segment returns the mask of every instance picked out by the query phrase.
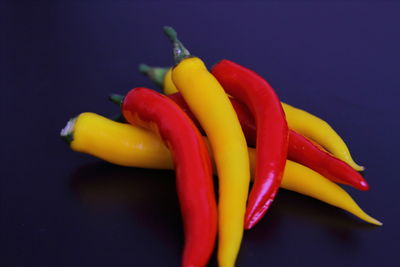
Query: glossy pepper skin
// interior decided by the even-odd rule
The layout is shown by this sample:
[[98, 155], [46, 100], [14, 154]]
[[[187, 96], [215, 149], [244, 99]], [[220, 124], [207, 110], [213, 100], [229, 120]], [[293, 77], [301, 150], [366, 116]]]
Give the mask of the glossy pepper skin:
[[[348, 185], [363, 191], [368, 190], [369, 186], [363, 177], [348, 164], [332, 155], [315, 143], [294, 131], [289, 129], [288, 159], [302, 164], [312, 169], [327, 178], [335, 182]], [[247, 141], [247, 144], [251, 147], [255, 147], [257, 134], [254, 118], [245, 105], [235, 99], [230, 98], [231, 103], [234, 108], [239, 120]], [[181, 107], [189, 116], [192, 120], [199, 128], [201, 127], [185, 102], [180, 93], [175, 93], [167, 96]]]
[[[119, 123], [93, 113], [82, 113], [77, 118], [72, 120], [67, 125], [64, 132], [64, 137], [69, 135], [69, 143], [72, 150], [83, 153], [89, 154], [114, 164], [133, 167], [160, 169], [174, 169], [171, 153], [162, 141], [158, 136], [144, 129], [124, 123]], [[285, 170], [281, 185], [282, 188], [290, 190], [321, 200], [321, 201], [345, 210], [365, 221], [377, 225], [382, 225], [378, 221], [374, 219], [361, 210], [351, 197], [340, 187], [326, 179], [314, 171], [304, 166], [288, 160], [286, 164]], [[249, 148], [249, 155], [252, 173], [254, 173], [255, 153], [255, 149]]]
[[288, 154], [289, 158], [305, 166], [312, 166], [311, 168], [325, 177], [337, 183], [345, 184], [364, 191], [369, 190], [369, 186], [362, 176], [349, 165], [343, 161], [333, 156], [329, 153], [325, 151], [313, 142], [294, 131], [290, 131], [289, 138], [289, 142], [290, 144]]
[[[288, 160], [289, 159], [301, 164], [319, 173], [332, 181], [350, 186], [363, 191], [369, 190], [369, 186], [363, 177], [348, 164], [332, 155], [319, 145], [296, 132], [290, 129], [289, 130]], [[230, 98], [231, 103], [234, 108], [239, 120], [246, 138], [248, 146], [255, 147], [256, 143], [256, 128], [253, 116], [245, 106], [237, 100]], [[180, 93], [169, 94], [168, 97], [180, 106], [188, 115], [199, 129], [202, 129], [195, 117], [190, 110]], [[118, 99], [122, 98], [122, 96], [117, 95]], [[116, 104], [121, 104], [117, 100]]]
[[206, 266], [214, 247], [217, 227], [217, 209], [213, 185], [211, 163], [206, 144], [196, 127], [187, 115], [172, 101], [166, 97], [152, 90], [144, 88], [137, 88], [130, 91], [125, 97], [121, 106], [122, 114], [130, 124], [139, 126], [159, 134], [172, 153], [176, 174], [178, 195], [184, 224], [185, 240], [182, 263], [182, 267]]
[[219, 217], [218, 240], [219, 238], [217, 258], [220, 267], [229, 267], [234, 266], [243, 235], [244, 217], [250, 179], [250, 168], [246, 141], [236, 114], [224, 90], [215, 78], [207, 69], [201, 59], [192, 56], [177, 38], [176, 32], [171, 27], [165, 27], [164, 31], [173, 43], [176, 65], [172, 70], [172, 80], [176, 86], [207, 135], [213, 152], [219, 179], [219, 196], [218, 211]]
[[286, 161], [288, 146], [288, 127], [286, 122], [285, 115], [280, 102], [276, 94], [268, 82], [254, 72], [240, 65], [228, 60], [222, 60], [212, 68], [212, 73], [220, 83], [227, 93], [246, 105], [253, 115], [255, 120], [257, 134], [256, 143], [257, 156], [254, 183], [250, 193], [246, 212], [245, 225], [246, 230], [252, 228], [263, 216], [273, 201], [279, 187], [282, 177]]
[[[284, 103], [282, 101], [282, 106], [284, 110], [289, 128], [303, 135], [321, 145], [328, 150], [331, 154], [345, 162], [353, 168], [358, 171], [364, 170], [364, 167], [360, 166], [354, 162], [347, 146], [343, 140], [327, 122], [305, 111]], [[147, 74], [151, 80], [158, 84], [165, 94], [169, 95], [178, 92], [178, 91], [172, 81], [171, 72], [171, 68], [153, 68], [148, 66], [148, 72]], [[153, 69], [159, 69], [163, 70], [163, 75], [157, 77], [149, 74], [154, 72]], [[359, 188], [361, 190], [365, 190], [360, 188]]]
[[321, 145], [338, 158], [344, 161], [356, 170], [361, 172], [365, 168], [355, 163], [350, 154], [348, 147], [342, 139], [327, 122], [305, 111], [284, 103], [281, 104], [285, 112], [289, 126], [292, 129], [300, 133]]

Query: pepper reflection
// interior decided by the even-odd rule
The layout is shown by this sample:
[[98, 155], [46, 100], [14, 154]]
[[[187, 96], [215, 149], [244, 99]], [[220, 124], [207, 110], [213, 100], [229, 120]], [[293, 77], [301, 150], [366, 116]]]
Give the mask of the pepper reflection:
[[157, 222], [161, 224], [170, 223], [176, 225], [181, 225], [179, 206], [175, 188], [174, 172], [169, 171], [122, 167], [103, 162], [97, 162], [80, 166], [72, 176], [70, 185], [73, 192], [85, 208], [91, 211], [106, 213], [122, 209], [130, 210], [136, 217], [140, 217], [142, 221]]
[[[143, 222], [143, 226], [169, 232], [173, 231], [177, 233], [178, 238], [182, 238], [182, 227], [180, 211], [175, 186], [174, 171], [145, 169], [116, 166], [105, 162], [97, 162], [84, 165], [78, 168], [71, 178], [71, 188], [74, 194], [81, 202], [85, 209], [96, 212], [105, 213], [111, 213], [116, 210], [126, 209]], [[245, 243], [261, 243], [272, 242], [273, 237], [284, 231], [287, 223], [297, 223], [302, 220], [311, 222], [338, 242], [349, 245], [357, 243], [358, 237], [356, 230], [365, 229], [375, 229], [373, 225], [366, 224], [341, 210], [300, 194], [281, 189], [268, 216], [261, 221], [253, 230], [246, 232]]]

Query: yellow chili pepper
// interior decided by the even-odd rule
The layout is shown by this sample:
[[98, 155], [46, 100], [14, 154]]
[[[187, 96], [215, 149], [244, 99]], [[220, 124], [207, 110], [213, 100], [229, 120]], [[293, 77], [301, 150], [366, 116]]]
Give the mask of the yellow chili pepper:
[[172, 68], [169, 68], [167, 72], [165, 73], [163, 85], [163, 90], [164, 94], [168, 95], [170, 94], [177, 93], [178, 91], [175, 85], [172, 80]]
[[[289, 128], [311, 139], [326, 149], [335, 156], [347, 163], [356, 170], [361, 172], [365, 168], [356, 164], [352, 158], [347, 146], [343, 140], [327, 122], [305, 111], [282, 102], [282, 106], [284, 110]], [[178, 92], [178, 91], [172, 80], [171, 69], [170, 67], [168, 71], [164, 72], [162, 89], [165, 94], [172, 94]]]
[[148, 76], [152, 82], [153, 81], [159, 88], [163, 89], [164, 94], [172, 94], [178, 92], [172, 80], [172, 68], [152, 67], [149, 66], [145, 64], [140, 64], [139, 67], [139, 71], [144, 74]]
[[[172, 160], [168, 149], [160, 140], [158, 136], [140, 127], [132, 127], [128, 124], [124, 123], [118, 123], [93, 113], [82, 113], [75, 119], [71, 119], [61, 134], [65, 137], [64, 138], [71, 141], [70, 144], [72, 150], [88, 154], [93, 155], [111, 163], [124, 166], [135, 166], [144, 168], [161, 169], [169, 169], [172, 164]], [[73, 131], [73, 137], [68, 135], [69, 131]]]
[[201, 59], [192, 56], [177, 38], [176, 32], [170, 27], [165, 27], [164, 31], [173, 43], [175, 59], [177, 64], [172, 70], [172, 80], [206, 133], [208, 137], [214, 156], [219, 179], [219, 201], [218, 206], [219, 222], [218, 262], [220, 267], [227, 267], [234, 266], [243, 235], [244, 219], [250, 179], [249, 161], [246, 140], [237, 116], [228, 97], [217, 80], [207, 69]]
[[338, 158], [344, 161], [356, 170], [361, 172], [365, 168], [356, 164], [352, 158], [349, 151], [348, 147], [342, 139], [329, 124], [325, 121], [303, 110], [294, 107], [284, 103], [281, 104], [285, 112], [288, 124], [291, 129], [300, 133], [321, 145]]
[[[71, 149], [78, 152], [89, 154], [114, 164], [125, 166], [158, 169], [173, 169], [173, 162], [169, 151], [160, 138], [154, 134], [141, 128], [132, 126], [124, 123], [119, 123], [93, 113], [82, 113], [75, 119], [71, 120], [63, 130], [62, 134], [64, 138], [68, 139]], [[314, 171], [302, 165], [288, 160], [286, 164], [284, 175], [282, 180], [281, 187], [293, 191], [318, 199], [321, 201], [345, 210], [365, 221], [377, 225], [382, 225], [380, 222], [366, 214], [342, 188]], [[248, 147], [252, 174], [254, 170], [255, 160], [255, 150]]]
[[172, 77], [172, 68], [170, 68], [166, 73], [164, 79], [164, 89], [163, 89], [165, 94], [170, 94], [174, 93], [173, 89], [177, 90], [174, 83], [173, 84]]

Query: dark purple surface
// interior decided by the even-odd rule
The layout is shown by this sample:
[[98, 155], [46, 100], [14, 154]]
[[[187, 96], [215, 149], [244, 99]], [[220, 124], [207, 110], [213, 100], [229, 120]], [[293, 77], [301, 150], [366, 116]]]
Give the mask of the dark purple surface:
[[[104, 163], [89, 156], [73, 153], [57, 136], [68, 119], [86, 110], [109, 116], [114, 115], [118, 109], [106, 100], [108, 93], [124, 93], [136, 86], [153, 86], [150, 82], [136, 71], [139, 62], [162, 66], [172, 65], [171, 47], [161, 30], [162, 25], [173, 25], [189, 49], [211, 66], [220, 59], [226, 58], [251, 68], [268, 79], [282, 100], [309, 111], [327, 120], [346, 140], [356, 160], [367, 167], [365, 176], [371, 187], [369, 192], [349, 191], [365, 211], [383, 221], [385, 225], [379, 228], [371, 227], [344, 212], [312, 199], [282, 190], [264, 220], [255, 228], [245, 234], [237, 266], [396, 266], [400, 231], [398, 159], [399, 142], [400, 36], [400, 4], [324, 3], [283, 3], [265, 4], [257, 2], [246, 4], [228, 2], [188, 4], [139, 3], [131, 4], [122, 1], [115, 4], [71, 3], [62, 0], [57, 4], [42, 4], [8, 5], [3, 8], [2, 55], [2, 169], [0, 193], [0, 266], [179, 266], [183, 238], [173, 172], [123, 168]], [[215, 256], [209, 266], [216, 266]]]

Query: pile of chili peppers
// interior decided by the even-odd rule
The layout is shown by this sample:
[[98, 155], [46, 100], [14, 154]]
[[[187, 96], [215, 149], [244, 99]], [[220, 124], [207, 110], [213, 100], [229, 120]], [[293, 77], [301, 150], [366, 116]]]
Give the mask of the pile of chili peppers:
[[[364, 169], [353, 161], [346, 145], [337, 133], [323, 120], [311, 114], [281, 102], [268, 82], [253, 71], [229, 60], [221, 60], [209, 72], [201, 59], [190, 54], [177, 37], [175, 30], [170, 27], [164, 27], [164, 31], [172, 43], [175, 63], [173, 68], [153, 68], [146, 65], [140, 65], [140, 71], [147, 75], [164, 90], [165, 95], [146, 88], [134, 88], [124, 96], [112, 95], [111, 100], [120, 105], [125, 123], [114, 121], [93, 113], [83, 113], [68, 122], [61, 135], [74, 151], [86, 153], [119, 165], [145, 168], [176, 169], [176, 184], [184, 226], [185, 240], [182, 261], [182, 267], [206, 266], [212, 253], [218, 236], [218, 264], [222, 267], [234, 266], [240, 247], [244, 229], [251, 229], [264, 217], [280, 187], [310, 196], [347, 211], [367, 222], [376, 225], [383, 224], [367, 215], [337, 183], [344, 184], [362, 190], [368, 190], [369, 186], [359, 172]], [[217, 202], [214, 191], [213, 174], [218, 175], [219, 193]], [[251, 178], [253, 182], [249, 192]]]

